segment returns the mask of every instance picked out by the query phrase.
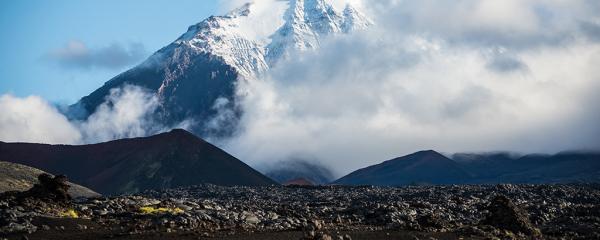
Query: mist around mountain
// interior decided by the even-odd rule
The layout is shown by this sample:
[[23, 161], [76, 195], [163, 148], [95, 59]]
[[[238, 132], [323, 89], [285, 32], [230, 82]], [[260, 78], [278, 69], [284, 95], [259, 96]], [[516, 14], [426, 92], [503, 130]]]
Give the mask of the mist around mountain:
[[108, 142], [88, 145], [57, 145], [22, 143], [8, 143], [0, 142], [0, 159], [33, 167], [55, 174], [64, 174], [72, 181], [104, 194], [117, 194], [138, 192], [149, 189], [160, 189], [208, 183], [220, 185], [265, 186], [276, 183], [224, 151], [184, 130], [176, 129], [169, 132], [148, 137], [116, 140]]
[[302, 159], [290, 159], [292, 160], [283, 161], [270, 165], [267, 170], [264, 171], [266, 176], [267, 176], [281, 184], [285, 184], [295, 180], [300, 180], [307, 181], [313, 184], [321, 185], [325, 185], [334, 180], [334, 175], [330, 169], [320, 164], [315, 160], [311, 161]]
[[189, 27], [187, 32], [183, 34], [172, 43], [159, 50], [138, 66], [116, 76], [69, 108], [69, 116], [76, 119], [85, 120], [101, 106], [112, 90], [131, 85], [144, 88], [149, 92], [156, 95], [160, 102], [160, 107], [152, 110], [155, 119], [164, 125], [175, 125], [184, 121], [194, 121], [187, 129], [201, 136], [229, 136], [236, 130], [237, 122], [243, 112], [239, 105], [239, 98], [245, 95], [236, 86], [245, 81], [256, 81], [279, 62], [287, 58], [293, 53], [318, 49], [322, 40], [329, 36], [348, 33], [366, 28], [372, 24], [368, 18], [350, 5], [343, 9], [335, 9], [327, 0], [293, 0], [278, 2], [266, 9], [260, 2], [248, 3], [222, 16], [212, 16], [205, 20]]

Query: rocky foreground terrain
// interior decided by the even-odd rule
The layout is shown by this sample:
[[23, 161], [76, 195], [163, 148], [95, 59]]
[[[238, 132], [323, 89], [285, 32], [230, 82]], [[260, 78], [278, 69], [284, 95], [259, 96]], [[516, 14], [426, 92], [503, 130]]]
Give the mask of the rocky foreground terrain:
[[334, 186], [312, 187], [225, 187], [207, 185], [158, 191], [147, 191], [141, 194], [110, 197], [69, 199], [65, 194], [64, 178], [60, 176], [53, 179], [46, 178], [27, 192], [10, 192], [0, 195], [0, 232], [2, 237], [12, 239], [91, 239], [106, 238], [129, 239], [378, 239], [566, 239], [600, 239], [600, 185], [508, 185], [486, 186], [473, 185], [453, 186], [383, 187], [352, 187]]

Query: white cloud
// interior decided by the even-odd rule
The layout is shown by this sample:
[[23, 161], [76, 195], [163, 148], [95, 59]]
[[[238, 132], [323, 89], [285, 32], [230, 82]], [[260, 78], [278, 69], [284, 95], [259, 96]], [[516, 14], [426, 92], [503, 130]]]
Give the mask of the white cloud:
[[172, 126], [166, 126], [159, 121], [159, 116], [156, 111], [159, 106], [159, 102], [156, 96], [139, 87], [127, 85], [121, 88], [112, 89], [110, 95], [86, 121], [70, 121], [54, 107], [41, 98], [33, 96], [25, 98], [18, 98], [8, 95], [0, 96], [0, 112], [4, 113], [0, 117], [0, 140], [10, 142], [18, 141], [57, 144], [75, 144], [94, 143], [124, 138], [139, 137], [151, 135], [169, 130], [173, 128], [188, 128], [193, 121], [187, 120]]
[[68, 121], [66, 117], [59, 113], [54, 107], [50, 105], [41, 98], [33, 96], [25, 98], [19, 98], [9, 95], [2, 95], [0, 98], [0, 133], [0, 141], [28, 142], [74, 143], [80, 141], [81, 135], [78, 130]]
[[579, 27], [581, 21], [596, 18], [597, 12], [589, 11], [585, 1], [512, 1], [464, 1], [451, 2], [429, 1], [379, 1], [368, 6], [372, 16], [376, 16], [376, 27], [364, 33], [329, 39], [318, 52], [299, 55], [273, 69], [265, 79], [239, 85], [239, 91], [244, 93], [241, 105], [244, 110], [239, 135], [223, 143], [227, 150], [254, 165], [263, 165], [300, 155], [314, 156], [336, 169], [340, 174], [384, 160], [425, 149], [448, 152], [505, 150], [527, 152], [555, 152], [572, 149], [600, 149], [600, 127], [597, 123], [600, 112], [599, 107], [585, 107], [598, 98], [593, 90], [600, 86], [600, 73], [596, 70], [600, 59], [600, 45], [584, 36]]
[[142, 59], [147, 54], [142, 43], [133, 43], [126, 46], [116, 43], [103, 47], [92, 49], [82, 42], [77, 40], [74, 40], [69, 42], [63, 47], [54, 50], [44, 56], [44, 58], [56, 63], [60, 66], [65, 68], [78, 69], [105, 68], [110, 69], [120, 69], [134, 64]]
[[[158, 132], [162, 126], [153, 122], [153, 116], [159, 104], [157, 97], [150, 93], [144, 91], [141, 88], [128, 85], [122, 88], [112, 89], [105, 102], [99, 106], [93, 114], [89, 116], [87, 120], [78, 124], [87, 143], [88, 142], [98, 142], [116, 139], [133, 137], [146, 136], [147, 132]], [[155, 128], [153, 130], [148, 128]]]

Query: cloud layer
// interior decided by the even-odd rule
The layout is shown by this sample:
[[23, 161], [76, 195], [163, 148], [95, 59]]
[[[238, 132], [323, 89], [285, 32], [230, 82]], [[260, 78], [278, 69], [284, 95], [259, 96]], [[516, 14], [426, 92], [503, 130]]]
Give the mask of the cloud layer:
[[147, 136], [177, 128], [189, 128], [190, 121], [184, 121], [173, 126], [164, 126], [158, 119], [156, 111], [160, 103], [155, 95], [139, 87], [127, 85], [121, 88], [112, 89], [110, 94], [106, 99], [86, 121], [69, 121], [66, 116], [59, 112], [55, 106], [38, 97], [33, 96], [25, 98], [19, 98], [8, 95], [0, 96], [0, 112], [4, 113], [0, 117], [0, 140], [11, 142], [28, 142], [62, 144], [78, 144], [102, 142], [116, 139]]
[[9, 95], [0, 96], [0, 126], [0, 141], [25, 142], [62, 143], [72, 143], [77, 142], [81, 139], [81, 135], [77, 128], [70, 123], [64, 115], [60, 114], [58, 110], [50, 105], [41, 98], [33, 96], [25, 98], [19, 98]]
[[254, 165], [263, 165], [300, 155], [310, 155], [335, 168], [339, 174], [418, 150], [431, 149], [447, 152], [507, 150], [525, 152], [554, 152], [571, 149], [600, 149], [600, 109], [591, 103], [598, 100], [595, 90], [600, 88], [600, 73], [597, 66], [600, 62], [600, 48], [593, 28], [585, 24], [598, 22], [598, 5], [590, 1], [536, 1], [532, 0], [484, 1], [400, 1], [388, 0], [364, 5], [377, 26], [365, 32], [325, 40], [320, 51], [297, 56], [273, 69], [265, 79], [239, 85], [244, 113], [241, 130], [238, 136], [223, 143], [226, 149]]
[[116, 69], [120, 69], [136, 63], [146, 56], [146, 51], [142, 43], [133, 43], [127, 46], [115, 43], [105, 47], [94, 49], [90, 48], [84, 43], [80, 41], [74, 40], [68, 43], [63, 47], [49, 52], [44, 58], [53, 62], [64, 68], [75, 69], [89, 69], [93, 68]]

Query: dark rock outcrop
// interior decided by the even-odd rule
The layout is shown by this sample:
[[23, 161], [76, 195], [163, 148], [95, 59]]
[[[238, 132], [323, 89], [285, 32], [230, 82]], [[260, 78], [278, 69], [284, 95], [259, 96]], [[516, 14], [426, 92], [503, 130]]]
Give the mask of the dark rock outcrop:
[[63, 175], [52, 176], [48, 174], [42, 174], [38, 176], [39, 183], [35, 184], [31, 189], [27, 191], [22, 193], [22, 197], [31, 197], [46, 200], [60, 202], [68, 202], [73, 198], [69, 195], [68, 191], [70, 187], [67, 181], [67, 177]]
[[513, 203], [510, 199], [502, 195], [500, 195], [493, 198], [493, 199], [487, 208], [489, 214], [482, 222], [482, 224], [489, 225], [500, 229], [507, 230], [517, 233], [522, 233], [531, 236], [540, 236], [540, 231], [532, 225], [526, 212]]

